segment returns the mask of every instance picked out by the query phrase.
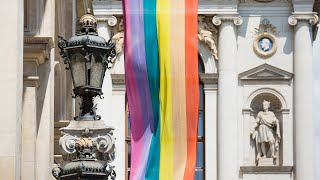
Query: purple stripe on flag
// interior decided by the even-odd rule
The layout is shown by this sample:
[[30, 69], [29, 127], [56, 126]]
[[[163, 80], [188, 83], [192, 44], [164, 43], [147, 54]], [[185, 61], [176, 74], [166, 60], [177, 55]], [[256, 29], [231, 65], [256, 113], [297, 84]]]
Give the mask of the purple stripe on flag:
[[[127, 76], [132, 73], [136, 74], [135, 75], [135, 81], [136, 83], [134, 88], [138, 91], [134, 93], [135, 97], [131, 97], [129, 100], [129, 107], [131, 126], [131, 167], [130, 180], [140, 180], [144, 179], [147, 161], [148, 160], [149, 150], [152, 135], [150, 127], [150, 123], [153, 122], [153, 114], [147, 70], [146, 65], [145, 45], [144, 32], [143, 0], [126, 0], [126, 17], [131, 20], [126, 22], [127, 26], [130, 22], [130, 38], [131, 47], [127, 46], [127, 48], [131, 48], [132, 59], [131, 60], [130, 66], [126, 67], [126, 75], [129, 68], [130, 72]], [[135, 112], [138, 108], [140, 112], [144, 111], [139, 116], [131, 113]], [[131, 100], [139, 101], [141, 104], [134, 104]], [[130, 11], [127, 10], [129, 4]], [[131, 89], [128, 89], [128, 93], [130, 93]]]
[[[125, 53], [124, 52], [125, 60], [125, 72], [127, 95], [129, 106], [130, 115], [132, 120], [136, 122], [130, 124], [134, 125], [133, 126], [133, 128], [137, 125], [142, 123], [142, 113], [141, 104], [137, 87], [136, 78], [136, 77], [133, 66], [133, 58], [132, 54], [133, 50], [132, 45], [132, 37], [130, 13], [130, 1], [128, 0], [124, 0], [123, 3], [124, 11], [124, 15], [125, 37], [125, 45], [124, 49]], [[132, 150], [131, 162], [139, 162], [141, 158], [139, 152], [141, 147], [138, 146]], [[142, 133], [136, 128], [137, 133]], [[134, 169], [138, 167], [133, 167], [132, 169], [134, 173]], [[133, 143], [134, 148], [136, 146], [134, 142]]]

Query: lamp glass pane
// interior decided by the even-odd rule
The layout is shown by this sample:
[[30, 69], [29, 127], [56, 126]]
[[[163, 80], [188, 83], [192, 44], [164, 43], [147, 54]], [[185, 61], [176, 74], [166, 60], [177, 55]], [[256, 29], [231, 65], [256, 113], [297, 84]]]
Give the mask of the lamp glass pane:
[[101, 58], [97, 56], [93, 56], [91, 62], [90, 85], [91, 86], [96, 88], [100, 88], [102, 87], [102, 83], [104, 75], [104, 69]]
[[86, 72], [85, 61], [84, 56], [80, 53], [76, 53], [72, 55], [71, 60], [71, 72], [73, 77], [74, 83], [74, 87], [85, 86], [86, 84]]

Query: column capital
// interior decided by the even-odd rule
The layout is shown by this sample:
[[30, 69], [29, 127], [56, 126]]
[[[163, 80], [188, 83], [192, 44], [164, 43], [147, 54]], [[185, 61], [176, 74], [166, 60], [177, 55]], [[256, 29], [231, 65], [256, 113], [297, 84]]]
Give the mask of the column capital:
[[116, 17], [112, 15], [108, 16], [110, 15], [106, 16], [104, 16], [98, 17], [100, 16], [96, 17], [98, 23], [99, 22], [107, 22], [108, 25], [112, 27], [116, 25], [117, 23], [118, 22]]
[[312, 25], [314, 25], [318, 22], [319, 18], [315, 12], [312, 12], [308, 13], [293, 13], [288, 19], [288, 23], [293, 26], [297, 25], [299, 21], [300, 22], [308, 22]]
[[239, 26], [243, 23], [243, 20], [241, 16], [237, 14], [220, 14], [222, 15], [217, 15], [212, 18], [212, 23], [217, 26], [219, 26], [223, 23], [221, 22], [232, 22], [233, 20], [234, 25]]

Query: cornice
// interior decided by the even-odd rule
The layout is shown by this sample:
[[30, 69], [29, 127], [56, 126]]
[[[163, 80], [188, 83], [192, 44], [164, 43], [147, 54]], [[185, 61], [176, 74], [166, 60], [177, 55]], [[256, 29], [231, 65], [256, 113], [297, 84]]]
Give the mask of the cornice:
[[115, 85], [125, 85], [125, 74], [111, 74], [112, 84]]
[[24, 36], [24, 44], [27, 45], [44, 45], [48, 46], [49, 50], [50, 49], [54, 47], [53, 38], [51, 37], [42, 37], [28, 36]]
[[49, 58], [50, 50], [54, 47], [53, 38], [51, 37], [37, 37], [25, 36], [24, 39], [24, 54], [23, 52], [24, 60], [27, 61], [37, 61], [38, 64], [42, 64], [45, 60]]
[[[229, 1], [223, 0], [213, 0], [215, 1], [200, 0], [198, 6], [198, 14], [218, 14], [235, 13], [237, 12], [238, 4], [237, 0], [227, 0]], [[121, 15], [123, 14], [122, 3], [121, 1], [116, 1], [112, 0], [114, 1], [93, 1], [93, 10], [94, 14], [96, 17], [110, 15], [110, 16], [117, 15]]]

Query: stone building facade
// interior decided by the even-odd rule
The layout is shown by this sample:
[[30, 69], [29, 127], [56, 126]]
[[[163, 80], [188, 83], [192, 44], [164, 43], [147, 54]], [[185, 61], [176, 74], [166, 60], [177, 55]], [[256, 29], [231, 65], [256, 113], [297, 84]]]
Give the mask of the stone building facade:
[[[198, 154], [199, 162], [198, 174], [194, 179], [231, 180], [315, 180], [320, 178], [316, 168], [320, 168], [320, 156], [315, 153], [319, 149], [320, 136], [315, 130], [319, 130], [318, 114], [319, 100], [319, 75], [317, 69], [320, 57], [318, 50], [320, 42], [318, 35], [318, 16], [320, 1], [315, 0], [199, 0], [199, 24], [198, 28], [199, 48], [199, 73], [202, 104], [199, 117], [202, 121], [200, 129]], [[127, 179], [130, 172], [129, 166], [130, 144], [125, 82], [124, 78], [123, 33], [122, 5], [120, 0], [12, 0], [5, 3], [5, 7], [0, 13], [4, 18], [3, 27], [0, 31], [1, 37], [2, 66], [0, 68], [0, 76], [2, 100], [0, 104], [2, 114], [0, 130], [0, 136], [2, 140], [0, 151], [0, 179], [10, 179], [38, 180], [53, 179], [51, 171], [55, 163], [62, 163], [59, 147], [60, 127], [66, 127], [78, 110], [78, 99], [72, 99], [72, 81], [69, 73], [65, 68], [57, 47], [57, 35], [69, 38], [74, 35], [77, 29], [77, 21], [85, 12], [87, 8], [91, 8], [98, 22], [98, 33], [107, 40], [112, 38], [117, 43], [117, 60], [112, 70], [106, 72], [103, 88], [104, 100], [97, 99], [98, 111], [105, 123], [115, 128], [114, 135], [116, 139], [116, 158], [113, 164], [117, 173], [117, 179]]]

